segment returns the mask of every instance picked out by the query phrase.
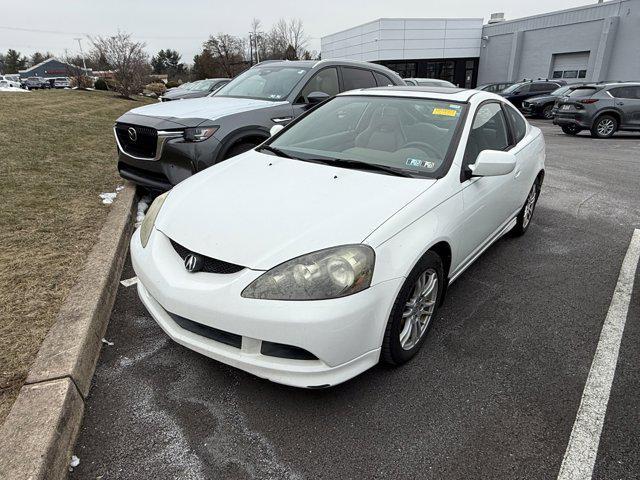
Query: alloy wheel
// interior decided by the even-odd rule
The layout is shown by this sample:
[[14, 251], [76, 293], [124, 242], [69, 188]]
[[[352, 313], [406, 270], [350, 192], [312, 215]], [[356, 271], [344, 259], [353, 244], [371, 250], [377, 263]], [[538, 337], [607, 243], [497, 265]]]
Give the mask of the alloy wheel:
[[606, 118], [598, 122], [597, 129], [598, 134], [602, 136], [609, 136], [614, 131], [615, 127], [614, 121], [608, 118]]
[[526, 228], [530, 222], [531, 218], [532, 218], [535, 206], [537, 194], [537, 184], [534, 184], [528, 196], [525, 204], [523, 217], [522, 224], [523, 228]]
[[409, 350], [416, 346], [429, 326], [436, 306], [438, 291], [438, 277], [435, 269], [428, 269], [420, 274], [415, 283], [408, 301], [406, 303], [402, 318], [404, 322], [400, 330], [399, 338], [401, 347], [405, 350]]

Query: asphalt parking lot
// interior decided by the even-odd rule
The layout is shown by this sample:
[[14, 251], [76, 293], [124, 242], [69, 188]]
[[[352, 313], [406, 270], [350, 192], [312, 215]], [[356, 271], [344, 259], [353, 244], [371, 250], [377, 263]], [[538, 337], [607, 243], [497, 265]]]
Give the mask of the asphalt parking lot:
[[[379, 366], [342, 385], [326, 390], [300, 390], [277, 385], [208, 359], [169, 340], [138, 301], [135, 287], [120, 287], [106, 338], [115, 344], [103, 348], [75, 451], [81, 462], [69, 476], [75, 479], [174, 479], [317, 478], [556, 479], [565, 453], [599, 337], [634, 228], [640, 228], [640, 135], [625, 134], [606, 140], [567, 136], [548, 122], [532, 121], [543, 129], [547, 142], [547, 174], [533, 222], [525, 237], [500, 239], [453, 285], [421, 352], [412, 362], [398, 369]], [[593, 479], [632, 479], [640, 477], [640, 276], [638, 270], [593, 474]], [[129, 263], [123, 274], [124, 280], [134, 275]]]

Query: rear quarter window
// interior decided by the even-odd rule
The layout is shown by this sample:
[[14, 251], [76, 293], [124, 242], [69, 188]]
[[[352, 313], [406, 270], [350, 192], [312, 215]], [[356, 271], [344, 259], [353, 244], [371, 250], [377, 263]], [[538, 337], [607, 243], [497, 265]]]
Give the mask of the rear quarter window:
[[579, 87], [575, 89], [569, 94], [569, 98], [583, 98], [591, 96], [599, 90], [593, 87]]

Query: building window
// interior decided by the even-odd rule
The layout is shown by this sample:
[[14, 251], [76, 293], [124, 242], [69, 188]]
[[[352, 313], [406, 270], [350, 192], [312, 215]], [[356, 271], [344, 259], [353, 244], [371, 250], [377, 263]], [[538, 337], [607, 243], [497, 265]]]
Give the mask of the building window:
[[553, 78], [556, 79], [562, 78], [563, 72], [561, 71], [554, 71], [553, 74]]
[[426, 77], [440, 79], [449, 81], [453, 83], [455, 74], [455, 61], [451, 60], [446, 61], [428, 61], [426, 65]]
[[585, 70], [579, 70], [578, 77], [579, 78], [586, 78], [586, 75], [587, 71]]
[[387, 61], [385, 62], [379, 62], [388, 68], [394, 71], [402, 78], [415, 78], [417, 75], [417, 62], [401, 62]]
[[577, 78], [578, 76], [578, 71], [576, 70], [565, 70], [563, 73], [563, 78]]

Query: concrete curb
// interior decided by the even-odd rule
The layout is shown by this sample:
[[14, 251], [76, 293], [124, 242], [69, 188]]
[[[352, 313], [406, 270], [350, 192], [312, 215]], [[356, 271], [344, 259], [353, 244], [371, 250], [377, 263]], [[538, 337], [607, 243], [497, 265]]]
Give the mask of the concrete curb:
[[84, 400], [88, 393], [115, 297], [133, 226], [132, 214], [135, 203], [135, 186], [127, 184], [113, 204], [97, 241], [88, 256], [81, 274], [65, 299], [54, 324], [48, 333], [15, 403], [0, 430], [0, 479], [61, 479], [66, 477], [68, 464], [84, 411]]

